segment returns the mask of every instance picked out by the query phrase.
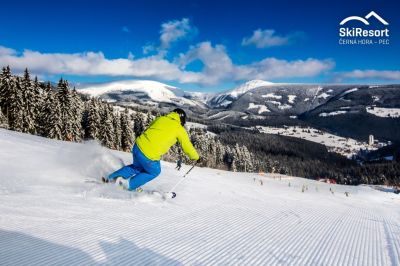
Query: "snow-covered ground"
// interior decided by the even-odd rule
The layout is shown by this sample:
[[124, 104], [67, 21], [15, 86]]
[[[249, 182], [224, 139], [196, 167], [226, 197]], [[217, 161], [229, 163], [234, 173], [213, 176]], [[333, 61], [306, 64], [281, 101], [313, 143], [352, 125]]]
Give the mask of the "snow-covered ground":
[[372, 114], [376, 116], [382, 117], [386, 117], [399, 118], [400, 116], [400, 108], [392, 108], [374, 107], [367, 107], [366, 109], [368, 113]]
[[253, 103], [249, 103], [249, 105], [248, 109], [258, 109], [258, 114], [264, 113], [265, 112], [270, 112], [270, 110], [264, 105], [258, 105]]
[[228, 92], [231, 97], [235, 97], [236, 98], [253, 89], [256, 88], [264, 86], [269, 86], [274, 85], [274, 83], [262, 80], [252, 80], [243, 84]]
[[[60, 142], [0, 129], [0, 265], [252, 265], [400, 265], [400, 195], [378, 191], [366, 186], [352, 187], [326, 184], [300, 178], [268, 174], [235, 173], [196, 167], [176, 191], [178, 195], [176, 199], [164, 200], [158, 196], [145, 193], [137, 194], [117, 189], [111, 185], [85, 184], [84, 179], [92, 180], [110, 172], [131, 160], [131, 154], [107, 150], [94, 142], [81, 144]], [[148, 191], [168, 191], [190, 167], [185, 165], [180, 172], [174, 169], [174, 164], [162, 162], [162, 174], [143, 188]], [[343, 192], [350, 192], [347, 198]]]
[[[112, 93], [139, 93], [145, 95], [147, 95], [150, 100], [146, 100], [150, 103], [156, 104], [160, 102], [177, 102], [183, 105], [185, 104], [194, 106], [198, 104], [194, 101], [181, 97], [184, 92], [177, 88], [166, 84], [155, 81], [149, 80], [123, 80], [117, 81], [97, 84], [80, 85], [78, 91], [91, 97], [99, 97], [105, 94]], [[108, 99], [108, 102], [115, 102], [115, 99]], [[197, 93], [194, 95], [199, 96], [204, 95], [200, 93]]]
[[273, 93], [269, 93], [265, 95], [262, 95], [263, 98], [268, 98], [281, 99], [282, 97], [281, 95], [277, 95]]
[[346, 114], [348, 112], [346, 111], [335, 111], [327, 113], [324, 112], [319, 114], [320, 117], [337, 116], [336, 115]]
[[285, 109], [289, 109], [293, 107], [292, 105], [284, 104], [281, 103], [281, 102], [269, 100], [269, 101], [266, 102], [276, 105], [277, 105], [278, 108], [283, 110]]
[[332, 95], [330, 95], [326, 93], [323, 93], [319, 95], [318, 94], [317, 98], [324, 98], [325, 99], [331, 96]]
[[[356, 154], [360, 149], [367, 150], [375, 150], [381, 147], [386, 145], [386, 143], [380, 142], [377, 143], [372, 146], [365, 142], [361, 142], [351, 138], [345, 138], [325, 132], [319, 130], [311, 127], [304, 128], [293, 126], [283, 128], [279, 127], [266, 127], [256, 126], [261, 132], [269, 134], [276, 134], [300, 138], [322, 144], [328, 147], [328, 150], [334, 152], [339, 153], [349, 158]], [[338, 115], [342, 112], [347, 112], [345, 111], [338, 111], [333, 114], [325, 114], [325, 116], [334, 115]]]

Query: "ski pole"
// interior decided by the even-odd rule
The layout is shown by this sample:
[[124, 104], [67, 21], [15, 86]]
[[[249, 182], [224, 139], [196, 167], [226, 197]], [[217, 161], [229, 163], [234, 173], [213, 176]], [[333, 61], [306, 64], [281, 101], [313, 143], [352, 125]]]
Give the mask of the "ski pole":
[[185, 174], [170, 190], [170, 193], [172, 193], [172, 198], [176, 197], [176, 193], [172, 191], [185, 179], [185, 178], [196, 165], [197, 164], [197, 160], [193, 165]]
[[187, 171], [183, 177], [184, 179], [186, 177], [195, 166], [197, 164], [197, 160], [194, 165]]

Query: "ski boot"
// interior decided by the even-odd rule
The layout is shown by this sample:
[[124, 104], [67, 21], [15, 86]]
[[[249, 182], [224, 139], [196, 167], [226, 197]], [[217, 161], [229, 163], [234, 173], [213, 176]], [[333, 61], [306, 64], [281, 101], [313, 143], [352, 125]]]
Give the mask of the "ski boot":
[[123, 177], [119, 177], [117, 178], [115, 183], [118, 188], [128, 190], [129, 188], [129, 180], [127, 179], [121, 178]]

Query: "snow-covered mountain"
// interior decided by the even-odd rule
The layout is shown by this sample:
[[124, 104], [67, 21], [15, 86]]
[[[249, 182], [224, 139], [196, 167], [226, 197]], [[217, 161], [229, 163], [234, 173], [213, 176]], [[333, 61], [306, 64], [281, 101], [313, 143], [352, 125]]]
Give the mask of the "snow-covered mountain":
[[261, 87], [270, 86], [274, 84], [270, 82], [261, 80], [251, 80], [237, 87], [232, 90], [222, 93], [218, 94], [209, 100], [209, 102], [210, 106], [215, 107], [226, 107], [232, 103], [235, 99], [237, 99], [244, 94], [256, 88]]
[[[346, 102], [346, 106], [353, 105], [360, 105], [364, 106], [364, 111], [370, 110], [367, 107], [388, 103], [387, 108], [398, 108], [400, 94], [398, 91], [399, 85], [378, 85], [374, 86], [362, 85], [340, 85], [318, 84], [296, 84], [284, 83], [276, 84], [258, 80], [254, 80], [245, 83], [235, 89], [216, 95], [209, 99], [208, 103], [211, 108], [215, 108], [259, 115], [299, 115], [314, 109], [322, 107], [329, 103]], [[343, 110], [335, 109], [329, 111], [334, 112], [343, 113]], [[389, 112], [380, 112], [389, 114], [391, 112], [395, 115], [396, 111], [395, 109]]]
[[52, 140], [0, 129], [0, 247], [1, 251], [0, 265], [282, 265], [400, 265], [400, 214], [398, 210], [400, 195], [378, 191], [366, 186], [349, 186], [335, 185], [299, 178], [273, 174], [238, 173], [195, 167], [176, 190], [178, 196], [174, 199], [165, 200], [150, 191], [168, 191], [191, 166], [184, 165], [182, 171], [177, 171], [174, 164], [163, 162], [161, 175], [143, 187], [147, 192], [140, 194], [119, 190], [112, 185], [99, 185], [91, 182], [131, 161], [131, 154], [108, 150], [93, 142], [79, 144]]
[[[272, 125], [305, 125], [322, 128], [331, 132], [335, 132], [339, 135], [365, 141], [370, 133], [383, 140], [400, 141], [400, 136], [393, 133], [400, 129], [400, 124], [394, 120], [400, 118], [400, 85], [366, 85], [306, 84], [274, 83], [260, 80], [254, 80], [245, 83], [229, 91], [215, 95], [204, 93], [186, 92], [178, 88], [154, 81], [121, 81], [102, 84], [82, 86], [80, 91], [92, 96], [99, 96], [110, 101], [116, 101], [121, 104], [128, 105], [144, 104], [156, 106], [166, 112], [177, 106], [185, 108], [190, 111], [190, 116], [198, 116], [202, 119], [210, 120], [245, 126], [262, 125], [268, 122]], [[355, 118], [358, 123], [353, 123]]]
[[183, 106], [202, 106], [206, 96], [202, 93], [194, 93], [186, 92], [176, 87], [155, 81], [147, 80], [125, 80], [121, 81], [117, 81], [105, 83], [80, 85], [78, 88], [81, 93], [86, 94], [92, 97], [100, 97], [111, 102], [125, 102], [136, 101], [145, 104], [151, 104], [166, 103]]

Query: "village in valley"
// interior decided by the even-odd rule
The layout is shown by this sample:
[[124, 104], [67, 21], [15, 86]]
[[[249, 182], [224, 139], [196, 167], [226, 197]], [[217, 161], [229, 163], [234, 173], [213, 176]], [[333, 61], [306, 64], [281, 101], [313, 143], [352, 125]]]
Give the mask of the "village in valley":
[[[330, 152], [334, 152], [342, 155], [350, 159], [357, 159], [370, 151], [376, 150], [383, 147], [391, 144], [391, 141], [383, 142], [375, 139], [373, 135], [369, 135], [369, 139], [363, 142], [350, 138], [346, 138], [339, 136], [310, 127], [286, 126], [282, 128], [274, 127], [265, 127], [257, 126], [256, 129], [263, 133], [280, 135], [299, 138], [314, 142], [325, 145]], [[393, 160], [393, 156], [392, 158], [386, 158], [386, 160]]]

